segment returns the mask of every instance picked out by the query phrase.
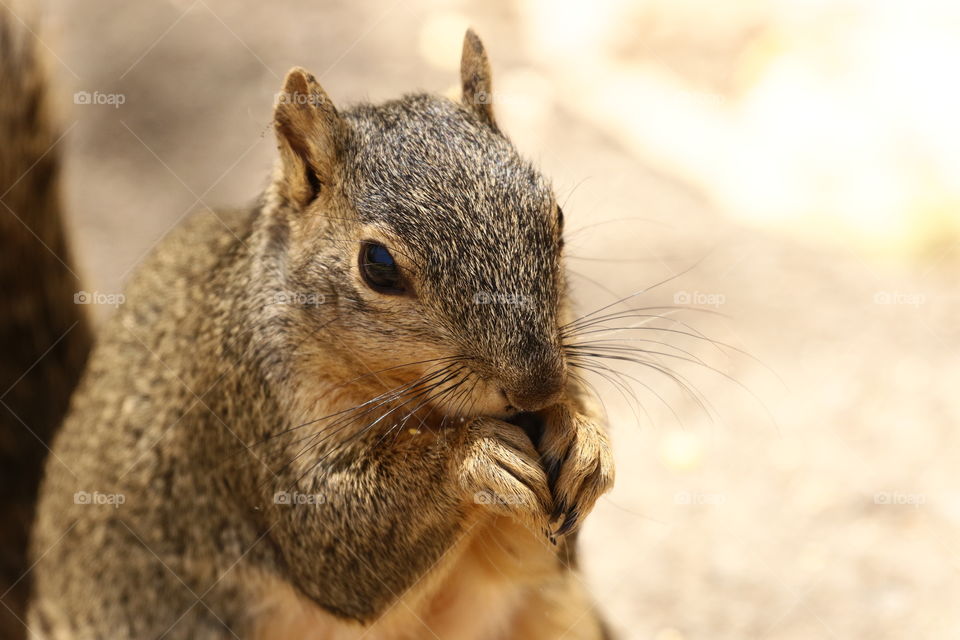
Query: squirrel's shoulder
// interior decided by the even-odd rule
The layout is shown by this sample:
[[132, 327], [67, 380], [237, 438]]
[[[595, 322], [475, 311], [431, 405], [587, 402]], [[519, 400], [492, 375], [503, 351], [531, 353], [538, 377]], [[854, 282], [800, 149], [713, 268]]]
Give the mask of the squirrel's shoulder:
[[137, 268], [126, 289], [126, 298], [136, 297], [143, 292], [150, 293], [156, 290], [171, 292], [171, 288], [207, 280], [220, 262], [237, 246], [244, 246], [249, 235], [254, 213], [251, 209], [238, 209], [218, 210], [202, 209], [189, 215], [152, 248], [144, 260]]

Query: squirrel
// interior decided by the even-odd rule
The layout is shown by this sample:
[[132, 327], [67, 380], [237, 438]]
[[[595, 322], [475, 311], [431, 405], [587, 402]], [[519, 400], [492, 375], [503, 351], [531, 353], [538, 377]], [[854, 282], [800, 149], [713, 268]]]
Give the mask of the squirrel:
[[124, 303], [99, 333], [45, 467], [31, 542], [33, 592], [25, 625], [38, 638], [303, 638], [602, 639], [611, 635], [577, 570], [577, 533], [595, 502], [614, 482], [614, 464], [604, 421], [570, 364], [564, 341], [572, 315], [563, 263], [563, 215], [548, 181], [517, 152], [494, 118], [489, 60], [478, 36], [468, 30], [463, 43], [460, 101], [418, 92], [388, 102], [337, 109], [311, 73], [296, 67], [287, 73], [273, 111], [279, 158], [265, 191], [250, 210], [197, 212], [158, 245], [127, 284]]

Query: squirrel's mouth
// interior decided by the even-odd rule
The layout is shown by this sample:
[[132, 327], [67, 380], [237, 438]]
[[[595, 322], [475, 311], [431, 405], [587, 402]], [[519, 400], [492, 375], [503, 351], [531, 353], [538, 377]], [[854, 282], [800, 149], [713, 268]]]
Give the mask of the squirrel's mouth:
[[[526, 434], [535, 448], [539, 447], [545, 428], [543, 416], [538, 412], [519, 412], [508, 416], [492, 416], [521, 428]], [[463, 416], [453, 417], [449, 415], [446, 419], [441, 419], [434, 426], [440, 429], [454, 429], [471, 418]]]
[[545, 428], [543, 417], [537, 412], [520, 412], [506, 419], [505, 421], [523, 429], [533, 444], [535, 448], [538, 448]]
[[[446, 422], [456, 424], [460, 418], [467, 419], [479, 416], [487, 416], [503, 420], [515, 415], [520, 412], [519, 408], [514, 408], [500, 389], [498, 385], [471, 371], [472, 375], [456, 385], [451, 385], [452, 390], [448, 393], [441, 393], [439, 398], [429, 403], [434, 409], [434, 415], [446, 416]], [[467, 389], [462, 394], [459, 389]]]

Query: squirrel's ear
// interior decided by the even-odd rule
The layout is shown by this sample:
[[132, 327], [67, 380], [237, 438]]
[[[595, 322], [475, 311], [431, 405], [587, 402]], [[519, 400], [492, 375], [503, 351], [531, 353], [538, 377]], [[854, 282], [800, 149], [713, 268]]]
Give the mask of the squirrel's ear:
[[461, 62], [462, 102], [464, 106], [471, 110], [496, 130], [497, 128], [493, 112], [492, 95], [492, 85], [490, 65], [484, 48], [480, 39], [472, 29], [467, 29], [464, 39]]
[[344, 124], [332, 102], [313, 76], [302, 68], [296, 67], [287, 72], [282, 92], [278, 96], [274, 114], [274, 122], [283, 172], [282, 181], [285, 196], [294, 204], [305, 206], [312, 201], [323, 187], [330, 184], [339, 154]]

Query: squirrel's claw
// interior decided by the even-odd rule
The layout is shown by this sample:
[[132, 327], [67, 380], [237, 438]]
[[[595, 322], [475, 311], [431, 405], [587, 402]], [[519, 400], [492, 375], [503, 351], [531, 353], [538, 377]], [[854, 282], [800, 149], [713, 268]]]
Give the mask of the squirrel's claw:
[[554, 508], [551, 513], [551, 522], [559, 521], [554, 535], [563, 536], [575, 530], [593, 507], [598, 498], [612, 487], [614, 479], [614, 466], [611, 447], [605, 432], [596, 421], [564, 405], [558, 405], [545, 411], [545, 429], [541, 443], [542, 461], [554, 498]]

